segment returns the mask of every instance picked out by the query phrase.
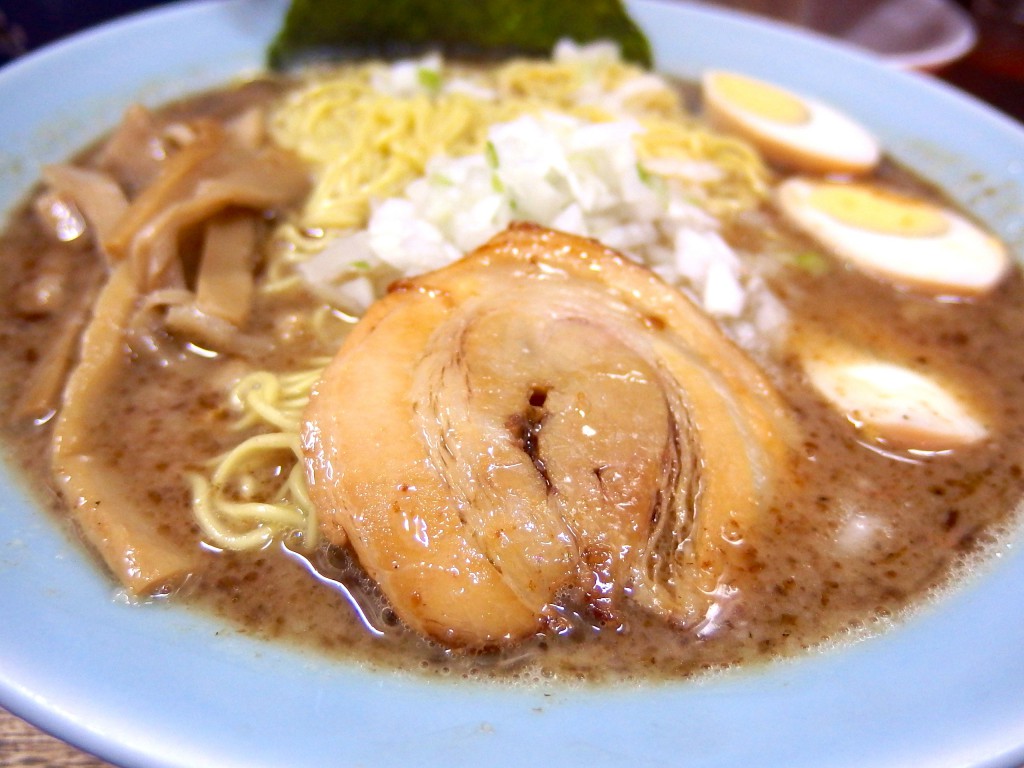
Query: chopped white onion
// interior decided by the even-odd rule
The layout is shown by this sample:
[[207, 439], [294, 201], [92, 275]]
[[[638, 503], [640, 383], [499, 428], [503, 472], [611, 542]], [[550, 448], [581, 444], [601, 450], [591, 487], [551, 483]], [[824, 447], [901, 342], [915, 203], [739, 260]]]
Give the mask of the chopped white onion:
[[431, 53], [419, 59], [399, 61], [387, 66], [382, 66], [374, 70], [370, 78], [374, 89], [381, 93], [397, 97], [407, 97], [419, 94], [429, 94], [435, 91], [434, 83], [440, 83], [443, 60], [439, 54]]
[[[743, 311], [745, 298], [739, 258], [717, 232], [718, 220], [689, 201], [685, 184], [713, 179], [721, 172], [708, 163], [674, 160], [647, 160], [642, 171], [632, 140], [644, 127], [621, 110], [622, 119], [595, 123], [565, 114], [545, 113], [490, 126], [486, 152], [458, 158], [437, 155], [428, 162], [424, 175], [408, 185], [403, 195], [377, 202], [361, 240], [352, 235], [328, 247], [299, 271], [308, 282], [332, 285], [332, 296], [339, 282], [368, 278], [367, 272], [352, 269], [353, 262], [412, 276], [444, 266], [487, 241], [514, 220], [527, 220], [572, 234], [593, 237], [649, 266], [669, 282], [689, 284], [710, 313], [736, 317]], [[430, 57], [395, 64], [380, 72], [378, 87], [387, 93], [421, 92], [425, 87], [422, 71], [440, 72], [440, 58]], [[602, 61], [606, 56], [619, 57], [615, 46], [562, 44], [555, 50], [555, 60]], [[619, 99], [667, 84], [653, 75], [620, 90]], [[472, 83], [444, 83], [442, 87], [455, 89]]]

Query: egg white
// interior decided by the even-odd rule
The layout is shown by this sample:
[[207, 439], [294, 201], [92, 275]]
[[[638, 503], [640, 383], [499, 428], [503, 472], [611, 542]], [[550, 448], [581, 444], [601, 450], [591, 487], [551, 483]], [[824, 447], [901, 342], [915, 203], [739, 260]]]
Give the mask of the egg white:
[[[783, 167], [809, 173], [863, 174], [872, 170], [879, 162], [881, 155], [880, 144], [868, 130], [840, 111], [822, 102], [737, 73], [713, 70], [703, 74], [702, 83], [705, 111], [712, 123], [724, 130], [738, 134], [756, 146], [768, 160]], [[752, 111], [737, 103], [724, 92], [723, 78], [737, 78], [745, 79], [755, 88], [784, 94], [784, 98], [796, 100], [805, 110], [805, 119], [798, 122], [774, 120]]]
[[776, 200], [784, 216], [830, 251], [862, 271], [900, 286], [935, 295], [970, 296], [985, 293], [998, 284], [1008, 270], [1010, 263], [1006, 249], [1000, 241], [957, 213], [943, 207], [926, 204], [944, 223], [943, 232], [934, 234], [907, 235], [862, 228], [841, 220], [811, 203], [812, 194], [822, 182], [801, 178], [791, 178], [782, 183], [776, 191]]
[[874, 358], [869, 353], [854, 349], [839, 342], [831, 342], [821, 347], [804, 350], [801, 359], [804, 370], [815, 389], [867, 437], [883, 440], [891, 448], [932, 452], [945, 451], [977, 443], [989, 435], [979, 408], [947, 383], [896, 362]]

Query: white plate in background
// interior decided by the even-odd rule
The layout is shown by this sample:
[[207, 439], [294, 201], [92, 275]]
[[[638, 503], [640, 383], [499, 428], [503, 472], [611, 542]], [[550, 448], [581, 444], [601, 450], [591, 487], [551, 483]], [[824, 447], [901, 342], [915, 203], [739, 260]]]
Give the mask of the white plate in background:
[[951, 0], [856, 0], [852, 2], [837, 2], [833, 0], [704, 0], [709, 4], [757, 14], [799, 26], [875, 53], [887, 64], [901, 68], [934, 71], [966, 55], [976, 44], [978, 35], [975, 23], [967, 11]]

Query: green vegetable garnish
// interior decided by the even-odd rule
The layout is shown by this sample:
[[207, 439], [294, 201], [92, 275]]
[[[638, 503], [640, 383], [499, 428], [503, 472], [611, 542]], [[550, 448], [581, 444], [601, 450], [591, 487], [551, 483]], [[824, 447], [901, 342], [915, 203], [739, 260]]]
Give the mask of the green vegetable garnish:
[[417, 73], [418, 80], [421, 85], [430, 92], [435, 94], [441, 90], [442, 84], [442, 77], [440, 73], [435, 70], [424, 68], [420, 68]]
[[653, 174], [644, 167], [642, 163], [637, 163], [636, 167], [638, 175], [642, 183], [648, 187], [658, 195], [664, 197], [667, 192], [666, 185], [666, 179], [662, 176]]
[[508, 54], [546, 56], [560, 38], [570, 38], [580, 43], [603, 39], [618, 42], [624, 58], [650, 68], [652, 59], [649, 42], [627, 14], [620, 0], [413, 0], [293, 0], [282, 27], [267, 53], [271, 67], [280, 68], [300, 60], [327, 54], [395, 58], [434, 49], [455, 57], [500, 57]]
[[487, 141], [485, 147], [485, 155], [488, 166], [492, 169], [496, 169], [499, 164], [498, 154], [495, 146], [491, 141]]
[[815, 251], [805, 251], [792, 255], [792, 262], [794, 266], [816, 277], [826, 274], [830, 271], [829, 261], [826, 256]]

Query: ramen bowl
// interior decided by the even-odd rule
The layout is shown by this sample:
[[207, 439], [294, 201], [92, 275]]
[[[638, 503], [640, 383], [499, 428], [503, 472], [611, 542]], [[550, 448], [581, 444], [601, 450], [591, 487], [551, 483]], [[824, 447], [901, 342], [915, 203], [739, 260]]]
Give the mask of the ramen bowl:
[[[508, 765], [540, 760], [592, 766], [684, 764], [690, 766], [1014, 766], [1024, 761], [1024, 610], [1019, 606], [1024, 587], [1023, 538], [1008, 536], [966, 580], [880, 635], [782, 661], [698, 679], [621, 685], [508, 684], [427, 677], [325, 658], [315, 653], [248, 637], [217, 618], [164, 603], [133, 605], [120, 598], [88, 552], [36, 503], [17, 476], [17, 457], [8, 457], [0, 515], [0, 704], [40, 728], [113, 763], [134, 766]], [[651, 38], [659, 70], [691, 80], [708, 68], [743, 70], [836, 105], [871, 128], [892, 156], [941, 188], [1003, 238], [1017, 255], [1024, 250], [1024, 133], [1019, 124], [926, 76], [896, 71], [861, 53], [781, 25], [683, 3], [636, 0], [628, 8]], [[115, 124], [129, 103], [155, 104], [256, 71], [286, 9], [280, 0], [218, 0], [167, 6], [89, 31], [0, 69], [0, 208], [7, 210], [26, 194], [43, 164], [61, 159]]]

